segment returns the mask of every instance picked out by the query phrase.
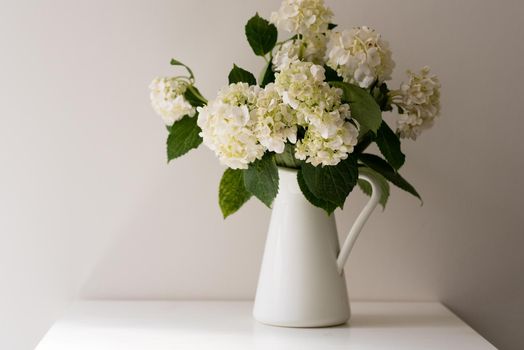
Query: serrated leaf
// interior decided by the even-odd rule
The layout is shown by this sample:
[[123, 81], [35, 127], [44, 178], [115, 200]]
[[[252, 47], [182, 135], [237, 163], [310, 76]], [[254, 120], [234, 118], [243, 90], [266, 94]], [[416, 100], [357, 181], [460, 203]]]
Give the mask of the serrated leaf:
[[244, 173], [244, 182], [246, 189], [264, 203], [266, 206], [271, 207], [271, 205], [278, 192], [279, 180], [277, 165], [273, 156], [271, 153], [266, 153], [262, 158], [250, 164]]
[[381, 111], [379, 106], [368, 91], [355, 85], [338, 81], [331, 82], [329, 83], [333, 86], [343, 90], [343, 101], [348, 103], [351, 108], [351, 115], [360, 125], [360, 135], [363, 135], [370, 130], [374, 133], [376, 133], [380, 126], [382, 121]]
[[406, 181], [401, 175], [397, 173], [393, 167], [383, 159], [375, 155], [363, 153], [359, 156], [359, 160], [367, 166], [377, 172], [383, 176], [389, 181], [394, 184], [398, 187], [415, 196], [422, 201], [420, 196], [413, 186]]
[[174, 123], [170, 129], [170, 133], [167, 139], [167, 150], [168, 162], [183, 155], [193, 148], [197, 148], [202, 142], [202, 138], [198, 135], [201, 131], [197, 124], [197, 116], [192, 117], [186, 116], [180, 120]]
[[191, 78], [194, 78], [194, 75], [191, 69], [186, 65], [180, 61], [175, 59], [171, 59], [170, 64], [174, 66], [183, 66], [188, 72], [189, 73]]
[[225, 171], [221, 179], [219, 187], [219, 204], [224, 218], [226, 218], [241, 208], [243, 204], [251, 198], [252, 194], [247, 191], [244, 184], [244, 170], [240, 169], [235, 169], [227, 168]]
[[184, 97], [192, 106], [197, 107], [203, 106], [206, 104], [198, 96], [202, 96], [199, 90], [195, 87], [191, 85], [189, 85], [184, 95]]
[[250, 85], [256, 85], [256, 79], [253, 74], [246, 70], [239, 67], [235, 64], [234, 65], [228, 76], [229, 84], [238, 83], [238, 82], [242, 82], [246, 83]]
[[336, 204], [326, 201], [317, 197], [311, 192], [306, 183], [303, 177], [302, 171], [300, 168], [297, 173], [297, 180], [300, 188], [302, 192], [305, 197], [311, 204], [324, 210], [325, 210], [328, 215], [330, 215], [333, 213], [337, 206]]
[[314, 196], [326, 201], [330, 202], [342, 208], [347, 197], [357, 182], [358, 172], [357, 159], [352, 153], [348, 158], [340, 162], [334, 166], [314, 166], [308, 163], [303, 163], [301, 168], [305, 183]]
[[245, 27], [245, 33], [248, 41], [255, 54], [259, 56], [264, 56], [273, 49], [275, 45], [277, 40], [278, 32], [276, 26], [270, 23], [266, 20], [261, 17], [257, 14], [250, 19], [247, 23]]
[[265, 87], [266, 85], [275, 81], [275, 74], [273, 70], [272, 63], [272, 61], [269, 61], [264, 68], [259, 78], [260, 84], [261, 87]]
[[281, 166], [289, 168], [296, 169], [300, 168], [302, 161], [295, 158], [295, 146], [291, 144], [287, 143], [288, 144], [285, 144], [284, 152], [280, 154], [275, 154], [275, 159], [277, 166]]
[[[381, 190], [381, 197], [379, 202], [382, 206], [384, 210], [385, 208], [389, 197], [390, 191], [389, 183], [387, 181], [383, 176], [369, 168], [364, 166], [359, 168], [359, 174], [365, 174], [375, 179], [379, 186]], [[359, 179], [358, 182], [359, 187], [366, 195], [371, 196], [372, 192], [372, 188], [370, 184], [365, 180]]]
[[395, 133], [388, 125], [387, 123], [383, 121], [377, 133], [376, 142], [382, 154], [391, 166], [397, 170], [404, 164], [405, 160], [405, 156], [401, 150], [401, 144], [399, 138]]

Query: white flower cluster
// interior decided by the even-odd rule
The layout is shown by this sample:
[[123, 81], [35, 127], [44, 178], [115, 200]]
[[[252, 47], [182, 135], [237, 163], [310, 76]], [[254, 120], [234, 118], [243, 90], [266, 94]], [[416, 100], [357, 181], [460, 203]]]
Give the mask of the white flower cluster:
[[259, 88], [245, 83], [236, 83], [225, 87], [219, 91], [216, 99], [209, 102], [207, 106], [198, 109], [199, 113], [197, 124], [202, 130], [201, 134], [204, 144], [214, 152], [222, 163], [233, 169], [247, 169], [248, 164], [263, 156], [265, 149], [258, 141], [253, 130], [255, 120], [250, 113], [253, 108]]
[[335, 70], [346, 82], [358, 84], [361, 87], [366, 88], [370, 86], [377, 80], [381, 82], [391, 79], [391, 75], [395, 64], [392, 59], [392, 55], [387, 42], [381, 38], [381, 35], [374, 30], [364, 26], [340, 32], [332, 32], [329, 38], [326, 57], [327, 65]]
[[289, 32], [303, 35], [307, 37], [316, 34], [324, 33], [328, 30], [328, 26], [333, 16], [332, 11], [326, 7], [323, 0], [284, 0], [279, 10], [271, 14], [270, 21], [279, 27]]
[[330, 137], [324, 138], [313, 129], [306, 132], [305, 138], [297, 143], [296, 150], [296, 157], [299, 159], [305, 159], [314, 166], [323, 165], [336, 165], [342, 160], [347, 158], [348, 154], [352, 153], [358, 137], [358, 130], [352, 123], [339, 121], [337, 124], [336, 132]]
[[321, 65], [325, 64], [325, 55], [327, 43], [326, 33], [328, 32], [328, 26], [333, 16], [332, 11], [325, 5], [323, 0], [284, 0], [278, 12], [272, 12], [270, 21], [287, 31], [295, 34], [299, 34], [298, 38], [285, 42], [276, 49], [273, 59], [273, 64], [276, 71], [280, 71], [285, 68], [292, 62], [296, 60], [301, 60], [315, 63]]
[[276, 50], [272, 60], [275, 71], [280, 71], [288, 66], [292, 61], [301, 60], [311, 62], [322, 66], [325, 62], [324, 58], [325, 56], [327, 41], [326, 35], [322, 34], [318, 34], [312, 36], [291, 40], [284, 43]]
[[255, 108], [253, 113], [256, 119], [254, 130], [260, 143], [268, 150], [277, 153], [281, 153], [284, 151], [286, 140], [294, 144], [297, 140], [297, 133], [296, 116], [291, 107], [283, 103], [282, 99], [277, 90], [275, 85], [272, 83], [267, 85], [264, 89], [259, 92]]
[[289, 105], [296, 113], [297, 124], [305, 129], [304, 139], [297, 141], [295, 156], [299, 159], [304, 160], [315, 166], [320, 165], [335, 165], [348, 156], [352, 151], [357, 142], [358, 130], [349, 120], [350, 116], [349, 105], [341, 103], [341, 90], [330, 87], [325, 81], [324, 68], [309, 62], [295, 61], [286, 69], [276, 75], [275, 84], [285, 104]]
[[434, 75], [430, 75], [430, 67], [424, 67], [418, 74], [411, 71], [407, 72], [409, 79], [408, 83], [402, 83], [400, 89], [389, 92], [393, 103], [402, 109], [404, 113], [400, 115], [397, 125], [398, 127], [397, 131], [401, 137], [406, 138], [416, 139], [424, 129], [430, 128], [433, 124], [434, 120], [440, 113], [440, 84], [438, 78]]
[[187, 89], [188, 84], [185, 80], [181, 80], [176, 78], [167, 78], [157, 77], [150, 83], [150, 97], [153, 108], [162, 118], [166, 125], [171, 126], [177, 121], [187, 115], [191, 117], [195, 116], [196, 112], [195, 108], [184, 98], [184, 94]]
[[[202, 130], [201, 134], [204, 144], [216, 153], [223, 164], [235, 169], [246, 169], [250, 163], [262, 157], [265, 151], [283, 153], [286, 142], [296, 144], [296, 157], [314, 165], [335, 165], [351, 153], [358, 137], [358, 130], [350, 121], [349, 105], [341, 103], [341, 91], [325, 83], [324, 68], [309, 62], [295, 61], [276, 75], [275, 82], [267, 85], [264, 89], [244, 83], [231, 84], [220, 90], [216, 98], [199, 110], [198, 125]], [[304, 138], [297, 141], [298, 128], [303, 128], [305, 132]]]

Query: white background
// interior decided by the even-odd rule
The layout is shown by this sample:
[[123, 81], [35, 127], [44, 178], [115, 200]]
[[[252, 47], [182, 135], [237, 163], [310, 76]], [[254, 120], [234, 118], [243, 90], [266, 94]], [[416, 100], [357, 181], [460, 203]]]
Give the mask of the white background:
[[[0, 349], [32, 349], [44, 332], [74, 298], [207, 299], [253, 299], [270, 210], [253, 200], [224, 222], [217, 204], [217, 185], [223, 170], [209, 150], [201, 148], [167, 166], [164, 146], [166, 131], [150, 107], [147, 86], [154, 76], [178, 73], [167, 64], [172, 56], [190, 64], [198, 78], [198, 86], [209, 99], [225, 82], [233, 62], [258, 74], [264, 62], [252, 54], [243, 34], [243, 24], [257, 11], [266, 18], [280, 1], [1, 1], [0, 16]], [[441, 78], [443, 112], [435, 127], [416, 141], [403, 144], [408, 162], [401, 172], [415, 185], [425, 200], [424, 207], [407, 194], [395, 189], [385, 212], [376, 211], [351, 254], [347, 275], [352, 299], [405, 300], [441, 300], [500, 349], [523, 349], [524, 299], [524, 234], [521, 222], [524, 164], [521, 136], [524, 130], [523, 103], [524, 42], [521, 34], [524, 5], [517, 1], [425, 1], [330, 0], [339, 26], [367, 25], [377, 28], [390, 42], [397, 65], [392, 86], [398, 86], [407, 67], [417, 69], [428, 63]], [[344, 211], [335, 213], [343, 235], [366, 198], [357, 192], [349, 198]], [[394, 123], [394, 115], [385, 116]]]

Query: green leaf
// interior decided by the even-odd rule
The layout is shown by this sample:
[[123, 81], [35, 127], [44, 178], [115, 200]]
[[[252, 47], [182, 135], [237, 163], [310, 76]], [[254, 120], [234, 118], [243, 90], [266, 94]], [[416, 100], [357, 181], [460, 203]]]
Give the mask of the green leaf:
[[189, 85], [185, 93], [184, 94], [185, 99], [193, 106], [196, 107], [204, 106], [205, 104], [206, 103], [202, 100], [202, 96], [199, 90], [195, 87], [191, 85]]
[[170, 64], [174, 66], [183, 66], [187, 70], [190, 75], [191, 78], [194, 78], [194, 75], [192, 71], [188, 66], [181, 62], [175, 59], [171, 59]]
[[399, 138], [388, 125], [387, 123], [383, 121], [377, 133], [376, 142], [382, 154], [391, 166], [397, 170], [404, 164], [405, 160], [405, 156], [401, 150], [401, 146]]
[[234, 65], [228, 76], [229, 81], [229, 85], [230, 84], [241, 82], [247, 83], [250, 85], [256, 85], [256, 80], [253, 74], [248, 71], [241, 68], [234, 64]]
[[244, 170], [240, 169], [235, 169], [227, 168], [225, 171], [220, 182], [219, 189], [219, 204], [224, 218], [226, 218], [242, 207], [242, 205], [250, 199], [252, 195], [246, 189], [244, 183]]
[[202, 142], [202, 138], [198, 135], [201, 131], [197, 124], [197, 116], [192, 117], [186, 116], [180, 120], [174, 123], [171, 128], [167, 141], [167, 150], [168, 162], [183, 155], [193, 148], [197, 148]]
[[363, 135], [370, 130], [374, 133], [376, 133], [381, 124], [382, 120], [381, 111], [379, 106], [374, 99], [369, 93], [368, 91], [352, 84], [335, 81], [330, 83], [332, 86], [337, 87], [343, 90], [343, 100], [349, 104], [351, 108], [351, 115], [360, 125], [360, 134]]
[[273, 49], [275, 45], [277, 40], [278, 32], [276, 26], [270, 23], [266, 20], [261, 17], [257, 14], [250, 19], [247, 23], [245, 27], [245, 33], [248, 41], [255, 54], [259, 56], [264, 56]]
[[275, 160], [271, 153], [266, 153], [262, 158], [250, 164], [248, 168], [244, 173], [244, 184], [248, 191], [254, 195], [267, 206], [270, 207], [278, 192], [279, 179], [278, 172]]
[[261, 88], [262, 87], [264, 87], [270, 83], [274, 82], [275, 80], [275, 74], [273, 70], [272, 63], [272, 61], [269, 61], [264, 68], [264, 70], [262, 71], [259, 79]]
[[333, 213], [337, 206], [336, 204], [326, 201], [317, 197], [311, 192], [306, 183], [303, 177], [302, 171], [300, 168], [297, 174], [297, 180], [300, 188], [306, 199], [313, 205], [320, 208], [324, 209], [329, 216]]
[[357, 159], [352, 153], [348, 158], [340, 162], [334, 166], [314, 166], [308, 163], [303, 163], [301, 168], [305, 183], [314, 196], [326, 201], [330, 202], [342, 208], [347, 197], [357, 183], [358, 173]]
[[393, 167], [383, 159], [375, 155], [363, 153], [359, 156], [359, 160], [367, 166], [380, 174], [386, 178], [386, 179], [400, 188], [413, 195], [422, 200], [420, 196], [413, 186], [406, 181], [401, 175], [397, 173]]
[[[359, 174], [365, 174], [369, 176], [374, 178], [378, 184], [381, 190], [381, 197], [379, 202], [382, 206], [384, 210], [385, 208], [389, 197], [390, 191], [389, 183], [387, 181], [383, 176], [369, 168], [364, 166], [359, 167]], [[371, 196], [372, 192], [371, 186], [366, 180], [359, 179], [358, 184], [360, 188], [366, 195]]]
[[275, 154], [275, 160], [277, 165], [289, 168], [296, 169], [300, 168], [302, 161], [295, 158], [295, 146], [291, 144], [287, 143], [284, 148], [284, 152], [280, 154]]

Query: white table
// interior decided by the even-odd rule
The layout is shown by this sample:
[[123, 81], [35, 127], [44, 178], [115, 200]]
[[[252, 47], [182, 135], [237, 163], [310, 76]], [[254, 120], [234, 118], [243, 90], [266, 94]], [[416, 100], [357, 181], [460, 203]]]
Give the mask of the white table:
[[350, 349], [361, 350], [395, 349], [404, 350], [486, 350], [495, 348], [447, 309], [439, 303], [352, 302], [353, 315], [350, 324], [338, 327], [309, 329], [280, 328], [263, 325], [253, 320], [251, 316], [252, 302], [166, 302], [132, 301], [84, 301], [76, 303], [65, 316], [54, 325], [35, 350], [169, 350], [202, 349], [310, 350]]

